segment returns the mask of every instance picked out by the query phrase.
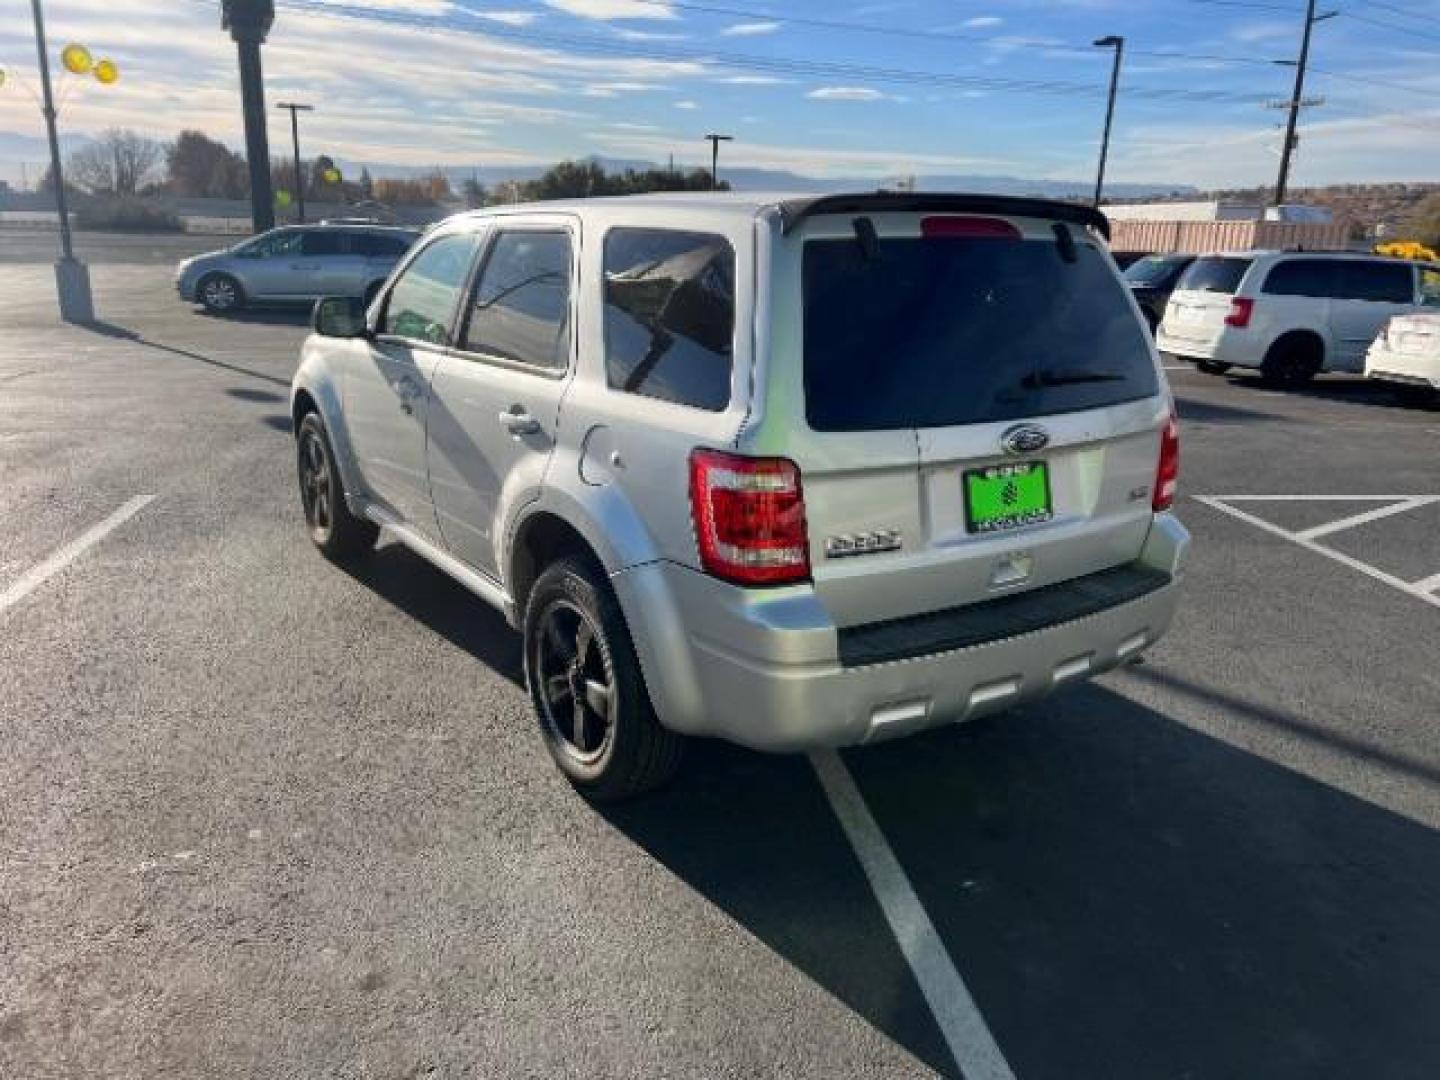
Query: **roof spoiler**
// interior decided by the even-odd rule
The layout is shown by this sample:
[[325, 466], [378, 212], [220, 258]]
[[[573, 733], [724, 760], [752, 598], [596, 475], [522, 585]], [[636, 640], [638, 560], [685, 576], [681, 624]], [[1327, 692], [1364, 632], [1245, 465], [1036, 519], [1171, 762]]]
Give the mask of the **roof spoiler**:
[[834, 195], [784, 200], [778, 204], [782, 223], [782, 235], [787, 235], [809, 217], [827, 214], [905, 212], [971, 213], [1035, 218], [1072, 223], [1095, 230], [1108, 241], [1111, 234], [1109, 219], [1097, 209], [1083, 205], [1052, 200], [997, 195], [882, 191], [873, 193]]

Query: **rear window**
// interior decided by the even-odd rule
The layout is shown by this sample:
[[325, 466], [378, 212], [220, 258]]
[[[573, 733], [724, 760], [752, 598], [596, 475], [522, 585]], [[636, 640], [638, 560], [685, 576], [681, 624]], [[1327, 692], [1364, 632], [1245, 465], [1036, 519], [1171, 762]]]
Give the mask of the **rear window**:
[[1234, 257], [1206, 257], [1195, 260], [1178, 285], [1181, 290], [1232, 294], [1238, 290], [1241, 281], [1252, 264], [1250, 259]]
[[1189, 257], [1159, 256], [1148, 256], [1134, 263], [1124, 271], [1124, 275], [1128, 282], [1135, 285], [1157, 288], [1168, 287], [1190, 263]]
[[1037, 416], [1101, 407], [1155, 395], [1158, 387], [1147, 336], [1125, 289], [1102, 254], [1086, 243], [1077, 243], [1077, 262], [1065, 263], [1054, 242], [956, 237], [878, 239], [870, 259], [854, 238], [806, 242], [803, 260], [804, 316], [804, 376], [807, 421], [816, 431], [853, 431], [945, 426]]

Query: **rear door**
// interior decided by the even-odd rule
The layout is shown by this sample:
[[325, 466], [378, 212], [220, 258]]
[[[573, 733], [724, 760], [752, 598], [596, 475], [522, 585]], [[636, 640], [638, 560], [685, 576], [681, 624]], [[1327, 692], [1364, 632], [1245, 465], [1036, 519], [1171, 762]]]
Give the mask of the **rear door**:
[[1231, 302], [1254, 260], [1243, 256], [1216, 255], [1197, 258], [1180, 279], [1168, 302], [1164, 319], [1165, 335], [1180, 344], [1190, 345], [1208, 353], [1224, 329], [1226, 317], [1231, 309]]
[[941, 609], [1082, 576], [1136, 559], [1148, 533], [1160, 427], [1169, 410], [1148, 333], [1105, 253], [1073, 226], [1069, 254], [1049, 221], [875, 214], [876, 243], [861, 243], [849, 221], [816, 223], [804, 233], [802, 262], [805, 437], [801, 465], [817, 590], [841, 625]]
[[1330, 326], [1335, 354], [1328, 366], [1332, 371], [1363, 372], [1365, 356], [1371, 344], [1391, 318], [1414, 311], [1418, 307], [1416, 269], [1414, 264], [1392, 261], [1346, 259], [1338, 263], [1339, 282], [1336, 297], [1330, 304]]
[[559, 406], [573, 354], [573, 300], [578, 236], [574, 223], [565, 217], [506, 218], [492, 228], [481, 267], [462, 317], [456, 347], [444, 358], [434, 377], [427, 455], [431, 490], [442, 537], [447, 547], [467, 563], [499, 580], [502, 575], [496, 538], [510, 485], [538, 484], [544, 465], [554, 448]]

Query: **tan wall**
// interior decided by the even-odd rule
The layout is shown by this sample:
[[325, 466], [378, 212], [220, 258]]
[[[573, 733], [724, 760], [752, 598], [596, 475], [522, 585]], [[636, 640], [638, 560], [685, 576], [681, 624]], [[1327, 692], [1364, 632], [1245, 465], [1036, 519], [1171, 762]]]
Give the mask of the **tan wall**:
[[1116, 251], [1175, 252], [1200, 254], [1219, 251], [1270, 248], [1341, 249], [1347, 246], [1348, 228], [1345, 222], [1319, 223], [1244, 221], [1113, 221], [1111, 247]]

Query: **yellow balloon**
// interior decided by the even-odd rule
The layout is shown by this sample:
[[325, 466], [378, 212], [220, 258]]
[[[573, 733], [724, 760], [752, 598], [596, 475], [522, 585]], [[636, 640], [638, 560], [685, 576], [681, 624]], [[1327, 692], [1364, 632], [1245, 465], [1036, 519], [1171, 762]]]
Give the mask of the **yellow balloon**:
[[93, 72], [96, 79], [103, 84], [110, 85], [118, 81], [120, 74], [118, 66], [115, 62], [109, 59], [102, 59], [95, 64]]
[[340, 170], [332, 168], [324, 171], [324, 178], [327, 183], [336, 184], [340, 182], [342, 178]]
[[292, 200], [291, 194], [285, 189], [278, 189], [275, 194], [275, 199], [276, 205], [282, 208], [290, 207]]
[[90, 52], [85, 46], [75, 43], [65, 45], [61, 53], [62, 62], [65, 68], [73, 74], [81, 75], [91, 72], [93, 65], [93, 60]]

